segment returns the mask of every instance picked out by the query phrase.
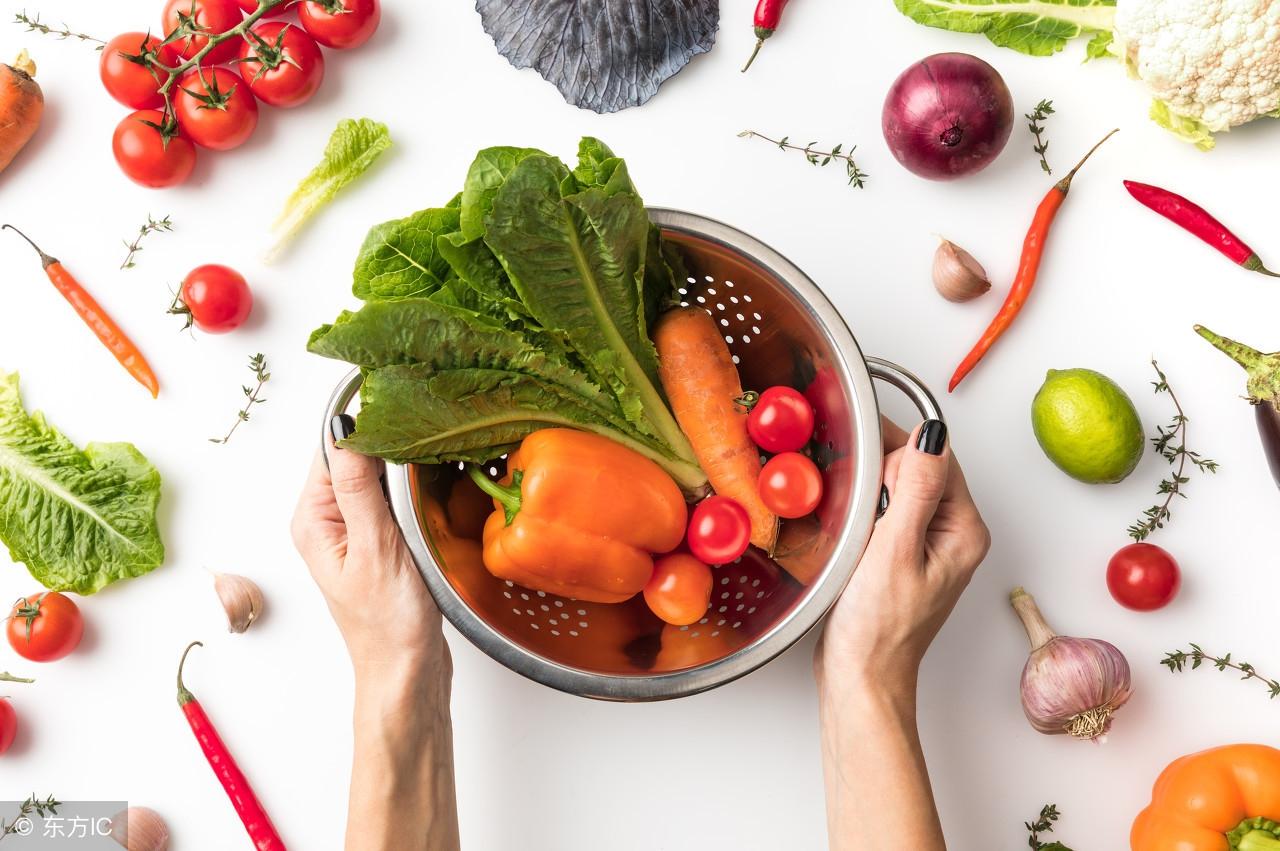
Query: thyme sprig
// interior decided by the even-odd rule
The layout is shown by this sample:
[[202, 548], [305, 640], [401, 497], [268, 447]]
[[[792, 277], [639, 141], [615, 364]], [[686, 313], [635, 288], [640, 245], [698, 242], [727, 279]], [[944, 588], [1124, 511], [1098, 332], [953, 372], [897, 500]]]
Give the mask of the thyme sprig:
[[1038, 820], [1024, 823], [1026, 830], [1030, 833], [1026, 845], [1034, 851], [1072, 851], [1060, 842], [1047, 843], [1040, 841], [1040, 834], [1053, 832], [1053, 825], [1061, 816], [1055, 804], [1048, 804], [1041, 808]]
[[271, 375], [267, 368], [265, 357], [261, 352], [250, 357], [248, 368], [254, 373], [256, 385], [252, 387], [246, 385], [241, 387], [247, 401], [244, 406], [238, 413], [237, 418], [226, 434], [220, 438], [209, 438], [210, 442], [220, 444], [226, 444], [242, 422], [247, 422], [250, 418], [250, 412], [254, 405], [268, 401], [260, 396], [261, 391], [266, 382], [270, 379]]
[[128, 253], [120, 267], [123, 270], [136, 267], [135, 255], [142, 250], [141, 242], [149, 234], [155, 232], [173, 232], [172, 221], [168, 215], [157, 221], [148, 214], [147, 222], [139, 228], [139, 232], [134, 238], [132, 242], [124, 241]]
[[1042, 124], [1047, 118], [1055, 113], [1052, 100], [1042, 99], [1032, 112], [1024, 115], [1029, 122], [1028, 128], [1036, 140], [1032, 150], [1040, 157], [1041, 167], [1046, 174], [1053, 174], [1045, 156], [1049, 143], [1043, 139], [1042, 135], [1044, 130]]
[[844, 163], [848, 185], [858, 188], [864, 188], [869, 174], [862, 171], [851, 155], [857, 146], [851, 146], [845, 151], [843, 142], [826, 151], [817, 149], [817, 142], [810, 142], [806, 145], [802, 146], [791, 143], [789, 135], [778, 139], [774, 139], [752, 130], [744, 130], [737, 135], [741, 138], [758, 138], [771, 143], [783, 151], [793, 150], [802, 152], [808, 162], [815, 166], [824, 167], [835, 161]]
[[1175, 496], [1187, 497], [1183, 489], [1190, 479], [1185, 474], [1188, 461], [1202, 472], [1215, 473], [1219, 467], [1218, 463], [1186, 448], [1186, 433], [1189, 420], [1155, 359], [1151, 362], [1159, 379], [1152, 382], [1155, 394], [1168, 393], [1174, 405], [1176, 413], [1168, 427], [1157, 426], [1157, 435], [1150, 438], [1155, 452], [1160, 455], [1171, 465], [1177, 462], [1177, 469], [1171, 476], [1161, 480], [1156, 493], [1165, 496], [1164, 501], [1145, 510], [1141, 519], [1127, 529], [1129, 537], [1140, 543], [1171, 520], [1170, 506]]
[[1234, 661], [1231, 653], [1218, 657], [1206, 652], [1198, 644], [1190, 643], [1190, 650], [1179, 650], [1167, 652], [1161, 663], [1175, 673], [1181, 672], [1189, 665], [1193, 671], [1206, 662], [1220, 671], [1232, 670], [1241, 673], [1241, 680], [1257, 679], [1268, 689], [1270, 699], [1280, 696], [1280, 682], [1266, 677], [1258, 673], [1251, 663]]
[[36, 681], [33, 679], [20, 677], [12, 674], [6, 671], [0, 672], [0, 681], [31, 684]]
[[11, 834], [20, 833], [20, 829], [25, 827], [24, 821], [28, 819], [33, 812], [43, 819], [49, 815], [56, 815], [58, 807], [62, 806], [62, 802], [55, 800], [52, 795], [42, 800], [32, 794], [20, 806], [18, 815], [11, 822], [5, 822], [0, 818], [0, 841]]
[[15, 15], [14, 23], [22, 24], [26, 26], [28, 32], [38, 32], [43, 34], [56, 36], [61, 40], [73, 39], [85, 42], [92, 42], [97, 44], [96, 50], [100, 51], [105, 47], [106, 41], [82, 33], [72, 32], [64, 22], [61, 28], [50, 26], [42, 23], [38, 13], [34, 16], [28, 16], [25, 10]]

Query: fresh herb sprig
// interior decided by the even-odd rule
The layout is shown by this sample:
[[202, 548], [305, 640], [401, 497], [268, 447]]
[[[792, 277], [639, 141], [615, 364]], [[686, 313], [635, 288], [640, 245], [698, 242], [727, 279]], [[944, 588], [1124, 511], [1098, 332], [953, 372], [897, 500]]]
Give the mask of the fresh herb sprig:
[[1026, 830], [1030, 833], [1026, 844], [1034, 851], [1072, 851], [1060, 842], [1053, 842], [1047, 843], [1040, 841], [1040, 834], [1053, 832], [1053, 825], [1061, 817], [1056, 805], [1048, 804], [1041, 808], [1038, 820], [1024, 823]]
[[128, 253], [120, 267], [123, 270], [136, 267], [135, 258], [138, 252], [142, 251], [141, 241], [152, 232], [173, 232], [172, 221], [168, 215], [158, 221], [154, 219], [148, 213], [147, 222], [139, 228], [139, 232], [134, 238], [132, 242], [124, 241]]
[[1159, 380], [1152, 382], [1155, 394], [1168, 393], [1175, 408], [1176, 413], [1168, 427], [1157, 426], [1157, 434], [1151, 440], [1155, 452], [1160, 455], [1171, 465], [1177, 462], [1177, 470], [1169, 477], [1162, 480], [1158, 485], [1157, 494], [1166, 496], [1164, 501], [1145, 510], [1141, 519], [1127, 529], [1128, 535], [1140, 543], [1171, 520], [1170, 506], [1175, 496], [1187, 497], [1183, 489], [1190, 479], [1185, 474], [1188, 461], [1202, 472], [1215, 473], [1219, 467], [1218, 463], [1186, 448], [1186, 433], [1189, 420], [1155, 359], [1151, 362]]
[[6, 671], [0, 672], [0, 681], [31, 684], [36, 681], [33, 679], [20, 677], [12, 674]]
[[851, 146], [845, 151], [843, 142], [826, 151], [817, 149], [817, 142], [810, 142], [806, 145], [802, 146], [791, 143], [789, 135], [778, 139], [774, 139], [752, 130], [744, 130], [737, 135], [741, 138], [758, 138], [771, 143], [783, 151], [793, 150], [802, 152], [808, 162], [815, 166], [824, 167], [834, 162], [844, 162], [848, 185], [858, 188], [864, 188], [869, 174], [862, 171], [851, 155], [857, 146]]
[[1160, 663], [1175, 673], [1181, 672], [1189, 665], [1193, 671], [1206, 662], [1220, 671], [1232, 670], [1240, 673], [1242, 680], [1257, 679], [1267, 688], [1271, 699], [1280, 696], [1280, 682], [1266, 677], [1258, 673], [1251, 663], [1234, 661], [1230, 652], [1220, 658], [1204, 651], [1198, 644], [1190, 643], [1190, 650], [1179, 650], [1168, 652]]
[[249, 361], [249, 368], [254, 374], [256, 381], [256, 385], [252, 387], [246, 385], [241, 387], [246, 399], [244, 407], [237, 413], [237, 418], [226, 434], [220, 438], [209, 438], [210, 442], [220, 444], [226, 444], [232, 436], [241, 423], [246, 422], [250, 419], [250, 412], [254, 405], [268, 401], [260, 396], [263, 386], [270, 379], [271, 375], [267, 368], [265, 357], [261, 352], [252, 356]]
[[1044, 131], [1043, 125], [1047, 118], [1055, 113], [1052, 100], [1042, 99], [1031, 113], [1025, 114], [1025, 118], [1029, 121], [1028, 127], [1035, 140], [1033, 150], [1040, 158], [1041, 167], [1046, 174], [1053, 174], [1047, 161], [1046, 154], [1049, 143], [1043, 139], [1042, 135]]
[[30, 16], [24, 11], [15, 14], [14, 23], [25, 25], [28, 32], [37, 32], [58, 37], [61, 40], [73, 39], [79, 41], [96, 43], [96, 50], [101, 51], [105, 46], [106, 42], [86, 34], [71, 31], [65, 24], [60, 28], [47, 25], [42, 23], [38, 13], [34, 16]]
[[32, 794], [20, 806], [18, 815], [11, 822], [5, 822], [0, 818], [0, 841], [11, 834], [20, 833], [20, 828], [25, 827], [24, 821], [34, 813], [43, 819], [49, 815], [56, 815], [58, 807], [62, 806], [62, 802], [55, 800], [51, 795], [42, 800]]

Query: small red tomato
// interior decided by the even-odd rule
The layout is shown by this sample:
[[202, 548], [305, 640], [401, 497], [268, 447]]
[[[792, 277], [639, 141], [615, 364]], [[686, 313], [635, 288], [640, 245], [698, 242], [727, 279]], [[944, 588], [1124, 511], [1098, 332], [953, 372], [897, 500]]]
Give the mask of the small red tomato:
[[1152, 611], [1163, 607], [1173, 600], [1180, 588], [1181, 579], [1179, 566], [1173, 557], [1164, 549], [1148, 543], [1134, 543], [1121, 548], [1111, 559], [1107, 568], [1107, 584], [1113, 598], [1124, 607], [1138, 611]]
[[814, 410], [808, 400], [797, 390], [784, 386], [775, 386], [765, 390], [751, 409], [747, 421], [748, 431], [754, 443], [761, 449], [771, 454], [798, 450], [804, 447], [812, 437], [814, 429]]
[[243, 79], [233, 71], [225, 68], [206, 70], [195, 68], [184, 74], [178, 81], [179, 90], [174, 98], [174, 111], [180, 126], [195, 144], [215, 150], [228, 150], [243, 144], [252, 134], [258, 122], [258, 105]]
[[10, 700], [0, 696], [0, 754], [5, 753], [12, 744], [16, 736], [17, 728], [17, 716]]
[[[270, 9], [265, 13], [264, 17], [277, 17], [286, 14], [292, 4], [292, 0], [279, 0], [277, 4]], [[257, 0], [237, 0], [240, 7], [246, 15], [254, 13], [257, 9], [259, 4]]]
[[168, 73], [154, 68], [146, 62], [145, 56], [152, 56], [162, 65], [173, 67], [180, 61], [172, 45], [163, 45], [160, 38], [139, 32], [131, 32], [119, 35], [109, 41], [103, 48], [99, 65], [101, 81], [109, 94], [118, 102], [133, 109], [157, 109], [163, 106], [164, 100], [157, 90], [168, 78]]
[[193, 324], [202, 331], [215, 334], [227, 333], [242, 325], [252, 311], [253, 297], [244, 277], [232, 268], [219, 264], [207, 264], [195, 268], [184, 278], [177, 302], [169, 312], [188, 316], [187, 327]]
[[[168, 0], [162, 14], [162, 28], [166, 37], [185, 24], [188, 34], [171, 43], [183, 59], [189, 59], [206, 46], [209, 34], [220, 35], [238, 25], [243, 19], [243, 14], [236, 0]], [[231, 62], [237, 55], [240, 39], [231, 38], [221, 43], [202, 58], [201, 63], [206, 68]]]
[[761, 498], [767, 508], [781, 518], [792, 519], [803, 517], [813, 512], [821, 501], [823, 492], [822, 474], [812, 460], [798, 452], [786, 452], [774, 456], [763, 466], [758, 481], [758, 487]]
[[674, 553], [655, 560], [653, 574], [643, 591], [645, 600], [652, 612], [666, 623], [678, 626], [688, 625], [696, 622], [705, 615], [709, 604], [713, 581], [712, 570], [705, 564], [689, 554]]
[[689, 549], [697, 559], [707, 564], [724, 564], [734, 561], [745, 552], [750, 540], [751, 528], [749, 515], [739, 503], [727, 497], [716, 495], [704, 499], [695, 506], [688, 526], [687, 537]]
[[125, 117], [116, 127], [112, 144], [114, 156], [121, 170], [134, 182], [150, 188], [162, 188], [180, 184], [188, 178], [195, 166], [197, 152], [188, 137], [180, 131], [165, 143], [160, 128], [165, 120], [163, 114], [156, 110], [142, 110]]
[[380, 9], [379, 0], [306, 0], [298, 4], [299, 19], [306, 30], [319, 44], [336, 49], [347, 49], [360, 46], [372, 36], [380, 21]]
[[268, 22], [255, 25], [241, 48], [239, 70], [253, 95], [263, 102], [275, 107], [286, 108], [297, 106], [311, 98], [320, 87], [324, 74], [324, 59], [320, 49], [312, 38], [296, 25], [280, 22]]
[[14, 605], [8, 618], [7, 635], [10, 644], [17, 653], [27, 659], [38, 662], [53, 661], [64, 657], [73, 651], [82, 639], [84, 626], [80, 611], [71, 599], [58, 592], [43, 592], [29, 597], [20, 598]]

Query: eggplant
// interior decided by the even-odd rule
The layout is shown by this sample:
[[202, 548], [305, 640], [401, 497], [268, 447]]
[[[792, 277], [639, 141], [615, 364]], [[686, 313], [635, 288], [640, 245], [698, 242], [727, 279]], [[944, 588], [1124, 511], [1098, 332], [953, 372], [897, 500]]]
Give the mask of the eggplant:
[[1219, 335], [1200, 325], [1195, 325], [1195, 331], [1201, 336], [1245, 369], [1248, 374], [1246, 399], [1254, 406], [1256, 423], [1271, 473], [1278, 487], [1280, 487], [1280, 352], [1265, 353]]

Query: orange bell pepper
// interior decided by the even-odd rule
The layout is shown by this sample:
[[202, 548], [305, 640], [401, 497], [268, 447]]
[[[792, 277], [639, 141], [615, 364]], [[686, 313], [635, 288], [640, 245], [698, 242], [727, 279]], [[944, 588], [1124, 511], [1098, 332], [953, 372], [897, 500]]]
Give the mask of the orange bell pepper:
[[1131, 851], [1280, 851], [1280, 750], [1262, 745], [1242, 744], [1220, 747], [1185, 756], [1171, 763], [1155, 781], [1151, 803], [1136, 818], [1130, 834]]
[[688, 515], [682, 493], [673, 479], [654, 462], [628, 448], [599, 435], [568, 429], [543, 429], [530, 434], [508, 458], [507, 474], [501, 482], [494, 482], [473, 466], [469, 472], [478, 485], [493, 497], [496, 510], [487, 520], [483, 531], [483, 563], [492, 574], [531, 589], [601, 604], [623, 602], [642, 590], [653, 572], [652, 554], [673, 551], [683, 539]]

